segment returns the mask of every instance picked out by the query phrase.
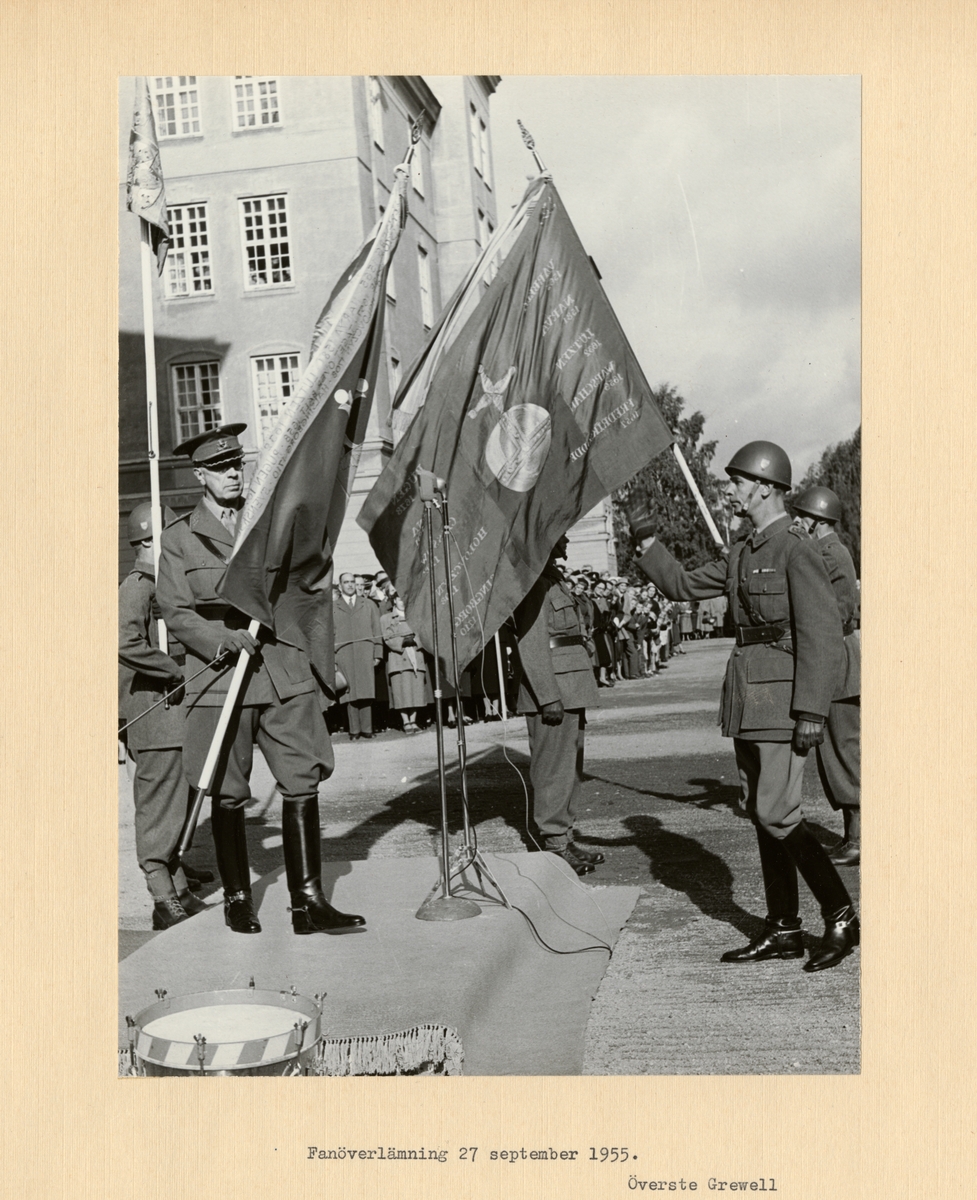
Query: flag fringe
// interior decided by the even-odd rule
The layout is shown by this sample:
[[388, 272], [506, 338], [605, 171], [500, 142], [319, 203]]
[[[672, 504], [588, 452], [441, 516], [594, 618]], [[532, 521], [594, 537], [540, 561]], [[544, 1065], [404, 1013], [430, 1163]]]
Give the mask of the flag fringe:
[[[431, 1024], [423, 1024], [403, 1031], [380, 1035], [324, 1039], [318, 1045], [309, 1066], [308, 1074], [316, 1076], [387, 1076], [433, 1074], [454, 1076], [463, 1074], [463, 1046], [457, 1031], [450, 1027]], [[137, 1060], [133, 1062], [129, 1048], [118, 1050], [118, 1077], [143, 1077], [146, 1073]]]

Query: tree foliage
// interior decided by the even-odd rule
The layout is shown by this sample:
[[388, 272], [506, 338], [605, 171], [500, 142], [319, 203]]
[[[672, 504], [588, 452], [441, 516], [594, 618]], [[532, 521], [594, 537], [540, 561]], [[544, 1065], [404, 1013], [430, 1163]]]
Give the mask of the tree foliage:
[[828, 447], [822, 454], [819, 460], [809, 468], [798, 490], [815, 485], [828, 487], [838, 495], [843, 507], [843, 516], [838, 529], [839, 535], [852, 554], [856, 571], [860, 575], [861, 437], [860, 426], [849, 439]]
[[[716, 550], [691, 491], [670, 449], [661, 454], [614, 496], [614, 518], [619, 573], [636, 582], [647, 582], [635, 563], [625, 505], [632, 497], [647, 500], [656, 522], [656, 536], [684, 567], [692, 569], [716, 558]], [[715, 518], [719, 523], [723, 509], [721, 494], [722, 483], [710, 473], [717, 441], [702, 442], [704, 418], [700, 411], [683, 418], [685, 402], [674, 387], [666, 384], [653, 393], [656, 403], [673, 432], [693, 475]]]

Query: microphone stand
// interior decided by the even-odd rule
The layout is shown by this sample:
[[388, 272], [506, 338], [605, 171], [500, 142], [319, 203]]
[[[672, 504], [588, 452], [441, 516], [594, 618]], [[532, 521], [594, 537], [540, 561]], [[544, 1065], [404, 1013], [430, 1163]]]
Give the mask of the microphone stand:
[[[484, 893], [483, 872], [499, 894], [506, 908], [511, 906], [503, 890], [492, 874], [478, 848], [472, 833], [469, 817], [469, 802], [467, 784], [467, 747], [458, 664], [456, 633], [451, 581], [449, 533], [450, 525], [446, 493], [441, 494], [442, 539], [444, 556], [451, 650], [451, 660], [454, 671], [457, 706], [457, 749], [462, 796], [463, 838], [459, 859], [468, 859], [464, 866], [474, 866], [480, 888]], [[504, 683], [500, 672], [500, 686], [504, 689]]]
[[436, 502], [432, 492], [429, 499], [422, 489], [421, 496], [424, 507], [424, 522], [427, 544], [433, 638], [434, 688], [439, 788], [440, 792], [442, 831], [440, 897], [433, 897], [425, 901], [414, 915], [417, 919], [429, 921], [455, 921], [479, 915], [481, 910], [476, 902], [451, 894], [451, 879], [448, 830], [447, 792], [444, 760], [442, 698], [434, 553], [433, 512]]

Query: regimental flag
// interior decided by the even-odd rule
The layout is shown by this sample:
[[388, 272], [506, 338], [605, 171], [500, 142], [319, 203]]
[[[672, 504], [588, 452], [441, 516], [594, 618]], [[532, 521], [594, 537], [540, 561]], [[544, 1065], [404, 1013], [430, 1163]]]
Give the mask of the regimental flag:
[[387, 271], [407, 215], [406, 189], [408, 172], [406, 164], [396, 168], [394, 186], [384, 215], [336, 285], [316, 325], [309, 364], [261, 452], [238, 525], [234, 549], [218, 591], [230, 604], [273, 630], [278, 639], [306, 650], [323, 686], [332, 691], [335, 677], [332, 614], [332, 555], [345, 512], [370, 413], [381, 345]]
[[127, 180], [127, 209], [149, 222], [152, 248], [157, 257], [158, 271], [162, 273], [169, 245], [169, 236], [163, 174], [147, 77], [139, 77], [136, 81], [134, 110], [130, 135]]
[[[526, 214], [513, 246], [463, 327], [449, 318], [410, 372], [397, 400], [413, 387], [431, 357], [436, 362], [416, 413], [358, 516], [377, 555], [405, 599], [409, 621], [428, 650], [433, 643], [426, 541], [415, 473], [419, 467], [445, 479], [450, 521], [450, 575], [459, 667], [468, 663], [519, 604], [539, 575], [559, 537], [595, 505], [627, 481], [674, 440], [653, 399], [651, 390], [551, 181], [544, 175], [531, 184], [522, 203]], [[439, 642], [448, 679], [455, 678], [448, 634], [448, 599], [441, 550], [435, 549]]]

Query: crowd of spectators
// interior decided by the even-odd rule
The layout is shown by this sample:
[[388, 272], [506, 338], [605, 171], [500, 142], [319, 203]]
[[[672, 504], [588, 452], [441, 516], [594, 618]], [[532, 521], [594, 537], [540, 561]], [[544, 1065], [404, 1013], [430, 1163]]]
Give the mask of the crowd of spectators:
[[[337, 664], [350, 688], [326, 715], [331, 732], [346, 732], [353, 741], [391, 728], [410, 735], [434, 723], [433, 665], [406, 618], [403, 601], [385, 571], [372, 575], [341, 573], [334, 592]], [[585, 566], [567, 573], [599, 687], [613, 688], [618, 682], [655, 676], [667, 667], [672, 654], [684, 654], [683, 641], [724, 636], [726, 598], [694, 602], [670, 602], [651, 584], [635, 586], [626, 579]], [[509, 712], [516, 660], [514, 629], [509, 622], [500, 629], [498, 652], [494, 640], [464, 670], [458, 688], [442, 677], [442, 715], [447, 726], [502, 719], [504, 690]]]

